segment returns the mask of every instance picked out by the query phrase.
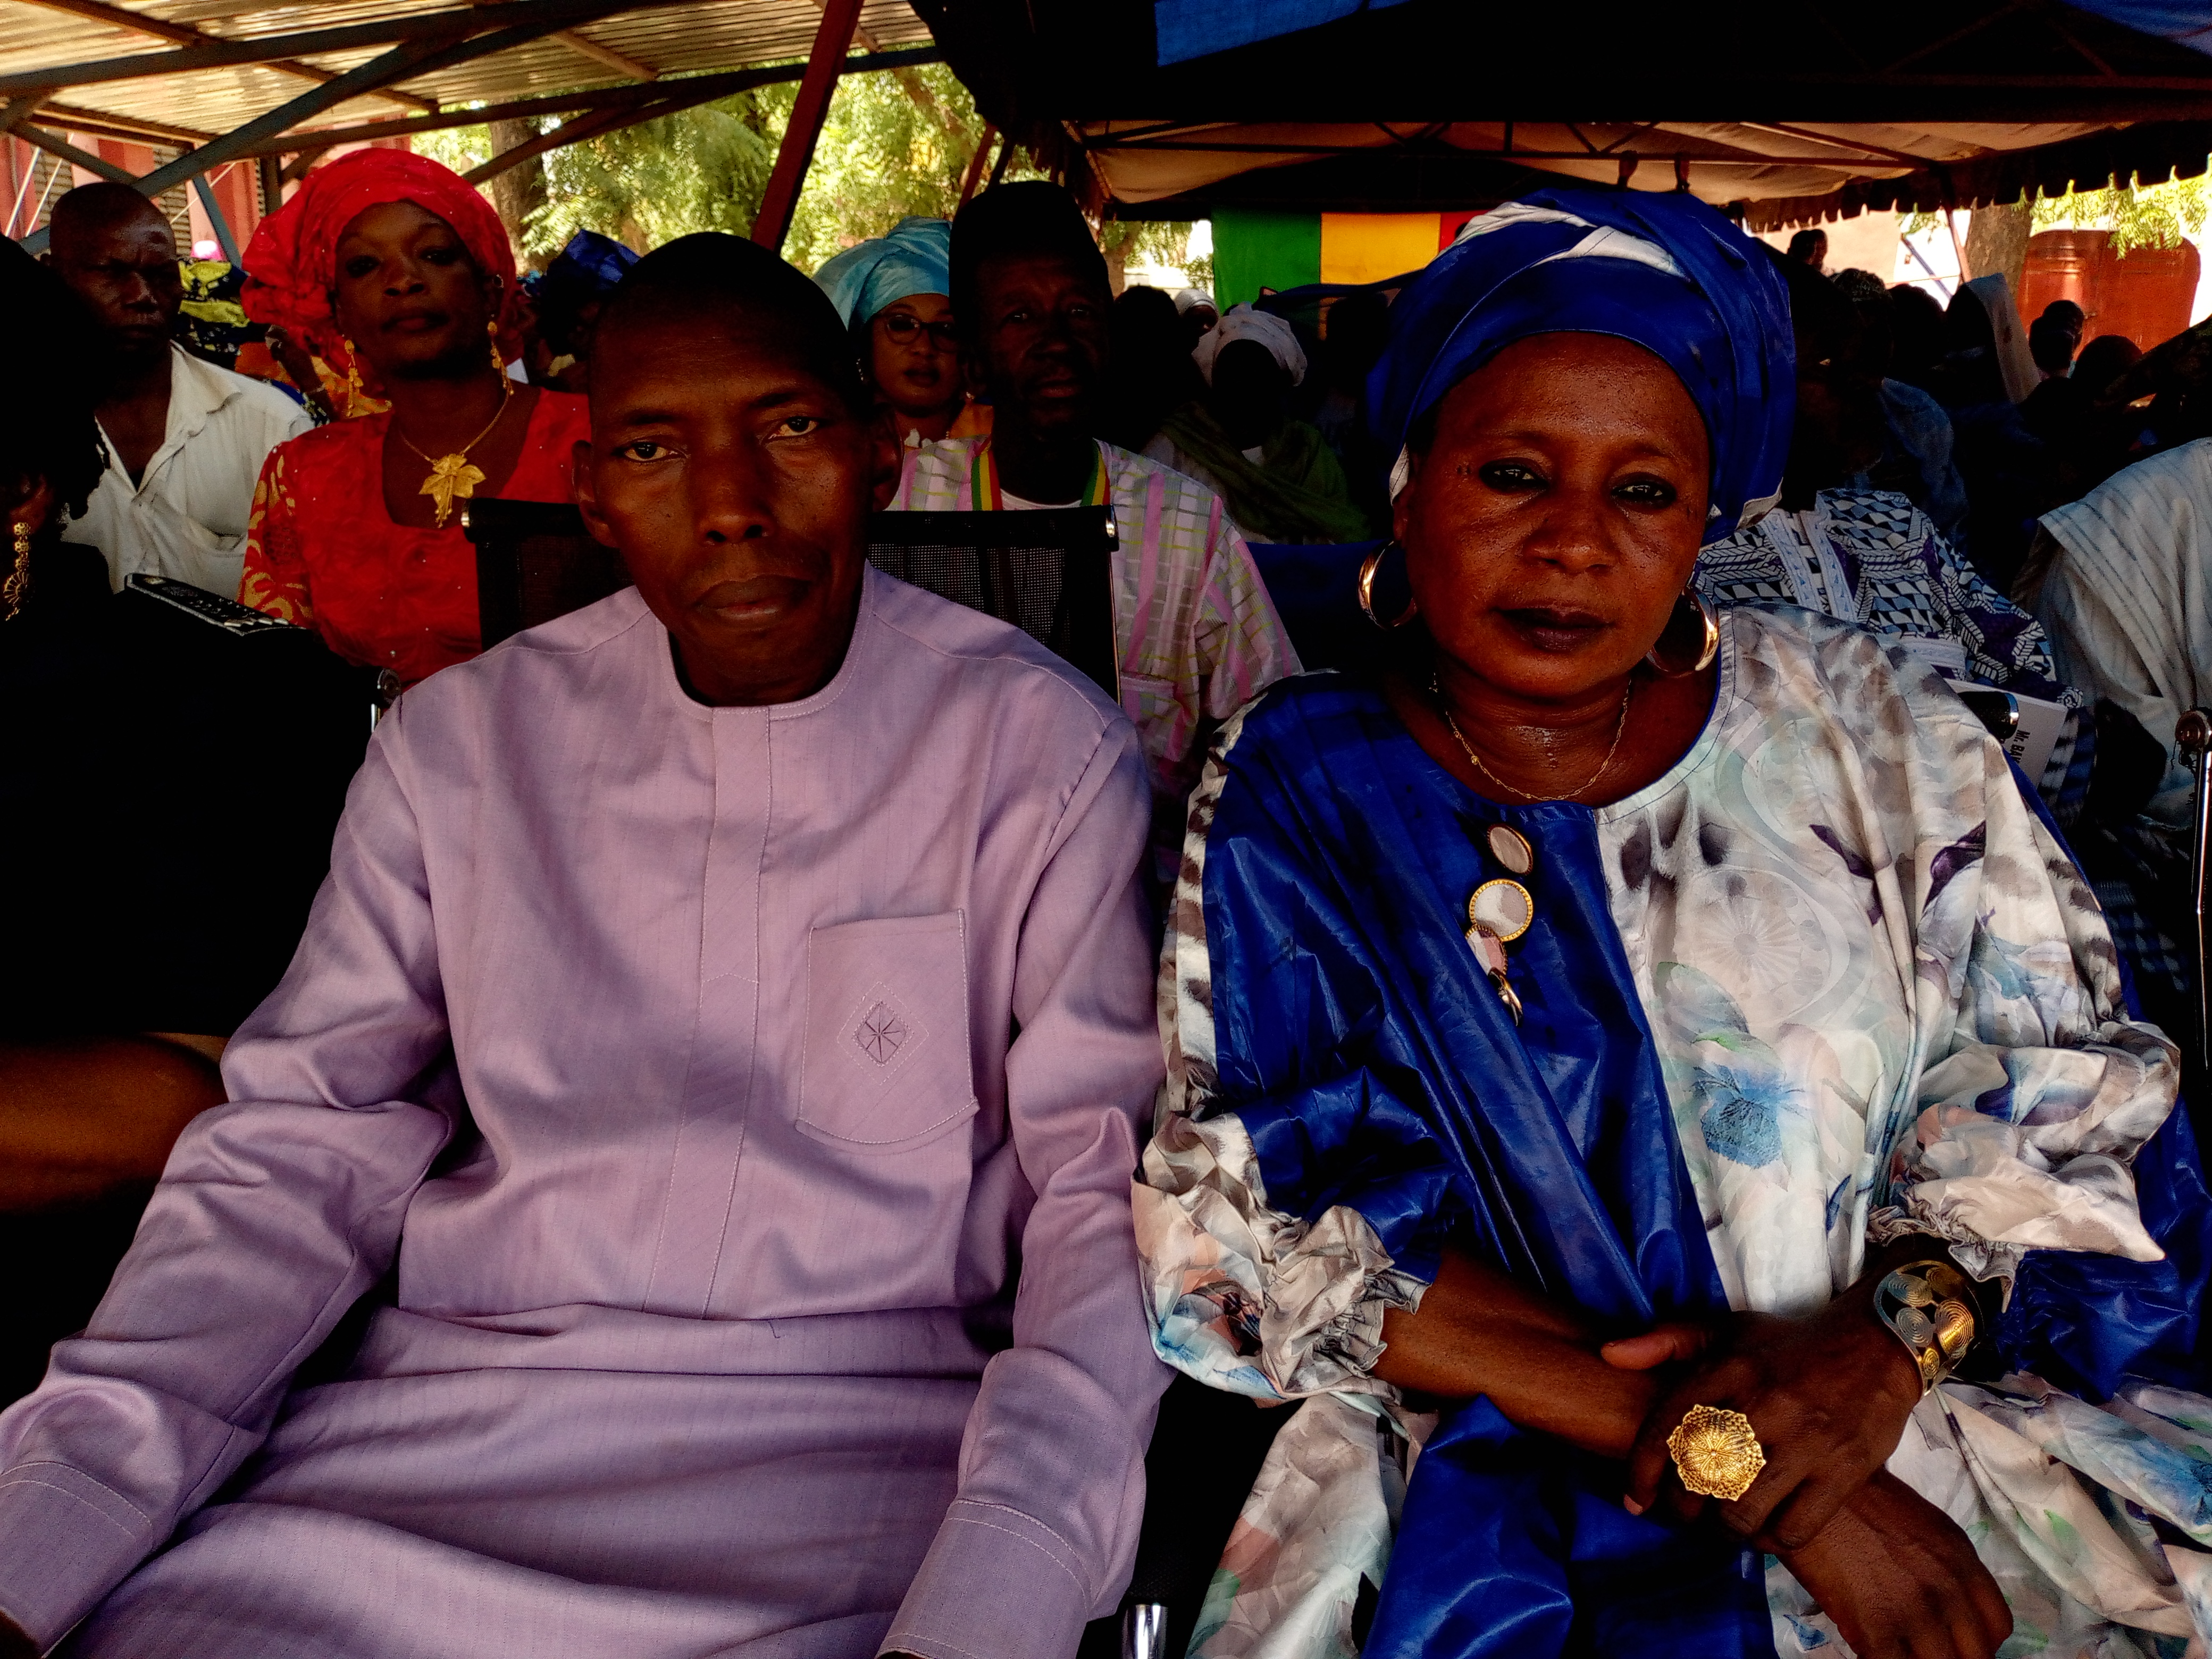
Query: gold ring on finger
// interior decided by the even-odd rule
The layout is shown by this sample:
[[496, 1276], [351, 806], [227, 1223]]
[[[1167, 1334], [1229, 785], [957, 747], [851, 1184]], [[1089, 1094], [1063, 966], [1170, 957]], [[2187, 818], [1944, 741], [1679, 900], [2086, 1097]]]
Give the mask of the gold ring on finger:
[[1668, 1437], [1668, 1449], [1684, 1488], [1690, 1492], [1729, 1501], [1740, 1499], [1756, 1480], [1766, 1461], [1750, 1419], [1734, 1410], [1695, 1405]]

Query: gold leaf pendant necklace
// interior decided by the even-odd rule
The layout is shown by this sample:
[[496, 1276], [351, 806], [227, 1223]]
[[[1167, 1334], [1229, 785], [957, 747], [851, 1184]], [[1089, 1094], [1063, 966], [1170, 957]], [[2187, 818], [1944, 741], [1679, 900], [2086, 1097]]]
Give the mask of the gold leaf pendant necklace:
[[394, 419], [392, 430], [406, 447], [432, 468], [417, 492], [433, 498], [435, 527], [443, 528], [451, 515], [453, 501], [471, 499], [476, 486], [484, 482], [487, 475], [469, 461], [470, 453], [487, 438], [501, 420], [513, 398], [513, 382], [501, 375], [502, 395], [498, 410], [477, 436], [456, 452], [434, 459], [407, 438]]

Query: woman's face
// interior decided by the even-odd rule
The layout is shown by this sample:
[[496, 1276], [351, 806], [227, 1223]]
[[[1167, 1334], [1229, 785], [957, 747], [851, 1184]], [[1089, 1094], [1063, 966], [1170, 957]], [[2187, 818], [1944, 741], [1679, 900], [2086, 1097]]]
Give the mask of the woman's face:
[[1395, 509], [1395, 532], [1407, 551], [1410, 580], [1430, 633], [1442, 651], [1497, 690], [1528, 701], [1568, 701], [1627, 673], [1659, 638], [1696, 560], [1705, 520], [1710, 465], [1707, 436], [1699, 413], [1679, 379], [1652, 353], [1613, 337], [1563, 332], [1518, 341], [1455, 386], [1439, 405], [1435, 438]]
[[965, 393], [950, 299], [940, 294], [908, 295], [888, 305], [872, 319], [869, 329], [871, 379], [883, 397], [898, 412], [911, 418], [928, 418], [962, 399]]
[[339, 327], [385, 379], [443, 379], [476, 373], [490, 364], [487, 325], [495, 314], [499, 295], [498, 282], [483, 274], [449, 223], [412, 202], [400, 200], [367, 209], [347, 224], [336, 246], [334, 306]]

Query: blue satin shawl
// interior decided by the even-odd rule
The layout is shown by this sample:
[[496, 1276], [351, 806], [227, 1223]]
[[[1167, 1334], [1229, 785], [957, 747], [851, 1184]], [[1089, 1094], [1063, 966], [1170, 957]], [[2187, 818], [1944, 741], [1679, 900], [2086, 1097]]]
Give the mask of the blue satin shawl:
[[[1234, 1109], [1253, 1138], [1271, 1207], [1312, 1219], [1339, 1203], [1358, 1209], [1403, 1270], [1431, 1279], [1446, 1241], [1629, 1332], [1665, 1317], [1726, 1308], [1647, 1024], [1610, 911], [1595, 815], [1574, 804], [1499, 805], [1470, 792], [1422, 751], [1370, 684], [1328, 674], [1282, 683], [1245, 714], [1206, 842], [1203, 894], [1220, 1109]], [[1399, 1659], [1629, 1652], [1708, 1659], [1772, 1655], [1762, 1559], [1715, 1534], [1626, 1514], [1620, 1468], [1513, 1425], [1480, 1398], [1448, 1413], [1417, 1463], [1364, 1655]], [[2143, 1215], [2175, 1258], [2151, 1265], [2033, 1254], [2004, 1334], [2014, 1358], [2057, 1380], [2159, 1370], [2152, 1350], [2186, 1368], [2203, 1280], [2209, 1211], [2185, 1114], [2177, 1111], [2143, 1156]], [[1535, 848], [1534, 926], [1510, 950], [1525, 1015], [1517, 1030], [1464, 942], [1466, 901], [1479, 882], [1501, 876], [1484, 836], [1497, 823], [1514, 827]]]

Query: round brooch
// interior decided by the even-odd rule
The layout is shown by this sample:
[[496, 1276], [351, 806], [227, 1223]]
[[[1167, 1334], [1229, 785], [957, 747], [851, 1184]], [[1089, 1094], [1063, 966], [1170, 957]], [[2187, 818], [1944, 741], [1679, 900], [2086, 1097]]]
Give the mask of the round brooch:
[[1494, 935], [1502, 945], [1515, 942], [1528, 931], [1534, 916], [1534, 900], [1528, 889], [1516, 881], [1501, 878], [1486, 881], [1475, 889], [1468, 902], [1468, 921], [1472, 927]]
[[1487, 830], [1486, 839], [1492, 857], [1514, 877], [1526, 876], [1534, 868], [1534, 848], [1526, 837], [1509, 826], [1496, 823]]
[[1730, 1502], [1743, 1497], [1765, 1466], [1765, 1459], [1752, 1423], [1746, 1415], [1732, 1410], [1694, 1405], [1668, 1437], [1668, 1448], [1685, 1490]]

